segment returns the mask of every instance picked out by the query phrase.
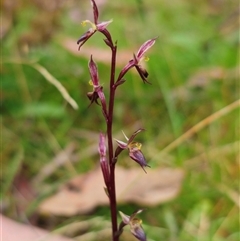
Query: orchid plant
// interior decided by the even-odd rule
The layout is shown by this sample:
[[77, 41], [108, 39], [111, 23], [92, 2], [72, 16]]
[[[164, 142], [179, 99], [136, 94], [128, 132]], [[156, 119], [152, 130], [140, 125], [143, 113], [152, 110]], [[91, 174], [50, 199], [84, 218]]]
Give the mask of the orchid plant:
[[120, 211], [119, 213], [123, 221], [118, 226], [117, 217], [117, 207], [115, 181], [115, 167], [118, 160], [118, 157], [123, 150], [128, 150], [129, 154], [129, 157], [139, 164], [143, 169], [145, 171], [144, 167], [149, 167], [141, 150], [141, 143], [135, 142], [134, 140], [137, 134], [145, 129], [136, 130], [128, 139], [124, 133], [127, 143], [119, 140], [115, 140], [117, 144], [116, 150], [114, 150], [112, 130], [115, 95], [117, 89], [126, 81], [124, 78], [126, 74], [131, 68], [136, 68], [136, 69], [144, 84], [145, 83], [151, 84], [147, 79], [148, 73], [145, 68], [141, 65], [141, 61], [145, 58], [145, 52], [154, 45], [156, 38], [151, 39], [142, 44], [138, 51], [122, 69], [117, 76], [116, 71], [117, 42], [113, 42], [111, 34], [107, 29], [107, 27], [113, 20], [99, 22], [99, 13], [98, 8], [94, 0], [91, 0], [92, 8], [93, 10], [94, 22], [87, 20], [83, 21], [82, 25], [91, 24], [89, 30], [82, 35], [77, 42], [79, 51], [81, 48], [94, 33], [99, 32], [104, 35], [104, 41], [111, 51], [111, 64], [109, 86], [108, 90], [110, 99], [106, 100], [102, 85], [100, 83], [97, 66], [93, 59], [93, 56], [90, 56], [90, 60], [88, 66], [91, 79], [90, 84], [94, 89], [86, 94], [90, 101], [90, 105], [94, 103], [100, 105], [106, 125], [106, 133], [100, 133], [98, 150], [100, 157], [100, 164], [105, 184], [106, 185], [105, 190], [108, 197], [111, 211], [112, 231], [112, 241], [119, 241], [119, 238], [123, 231], [124, 226], [129, 225], [131, 233], [140, 241], [146, 241], [146, 235], [141, 225], [142, 221], [135, 216], [143, 211], [142, 208], [129, 216]]

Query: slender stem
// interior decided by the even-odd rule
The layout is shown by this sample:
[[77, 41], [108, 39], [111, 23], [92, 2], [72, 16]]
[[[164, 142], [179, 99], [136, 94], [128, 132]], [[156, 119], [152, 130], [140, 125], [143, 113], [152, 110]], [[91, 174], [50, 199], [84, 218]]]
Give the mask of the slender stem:
[[115, 164], [112, 164], [110, 168], [110, 208], [111, 212], [112, 230], [112, 240], [114, 241], [118, 241], [119, 239], [119, 238], [116, 234], [118, 230], [117, 217], [117, 206], [116, 197], [115, 180]]
[[114, 105], [115, 91], [114, 83], [115, 79], [116, 58], [116, 56], [117, 47], [113, 46], [112, 49], [112, 56], [111, 67], [110, 86], [109, 85], [110, 93], [109, 103], [108, 114], [107, 128], [108, 142], [109, 161], [110, 167], [113, 160], [113, 149], [112, 132], [113, 114]]
[[115, 178], [115, 162], [113, 162], [113, 145], [112, 132], [113, 114], [114, 104], [115, 92], [115, 88], [114, 86], [115, 78], [116, 58], [117, 46], [114, 46], [110, 49], [112, 49], [111, 73], [110, 80], [110, 87], [109, 85], [110, 91], [109, 105], [108, 112], [107, 132], [108, 140], [108, 151], [109, 155], [110, 175], [110, 183], [108, 188], [109, 192], [110, 206], [111, 213], [112, 229], [112, 241], [117, 241], [120, 239], [116, 236], [117, 230], [118, 232], [117, 215], [117, 204], [116, 199]]

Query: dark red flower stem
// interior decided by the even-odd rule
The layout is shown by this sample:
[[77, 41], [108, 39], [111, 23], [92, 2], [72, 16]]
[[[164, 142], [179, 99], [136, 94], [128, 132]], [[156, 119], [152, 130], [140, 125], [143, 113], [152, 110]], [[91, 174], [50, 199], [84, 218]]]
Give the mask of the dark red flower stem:
[[110, 207], [111, 212], [112, 230], [112, 241], [118, 241], [120, 237], [116, 235], [118, 230], [117, 217], [117, 205], [116, 198], [115, 177], [115, 165], [113, 147], [112, 129], [113, 117], [114, 102], [115, 96], [115, 78], [116, 58], [117, 46], [115, 45], [111, 47], [112, 53], [111, 67], [110, 86], [109, 85], [110, 91], [109, 103], [108, 114], [107, 126], [108, 148], [109, 159], [110, 171], [110, 180], [108, 189], [109, 193]]

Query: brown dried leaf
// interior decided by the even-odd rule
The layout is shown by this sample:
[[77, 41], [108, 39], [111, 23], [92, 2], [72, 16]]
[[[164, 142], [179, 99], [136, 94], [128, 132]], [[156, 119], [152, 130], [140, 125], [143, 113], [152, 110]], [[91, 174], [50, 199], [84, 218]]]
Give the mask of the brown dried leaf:
[[[148, 169], [146, 174], [140, 168], [128, 169], [117, 167], [116, 172], [116, 179], [117, 199], [119, 203], [125, 203], [132, 202], [144, 206], [151, 206], [168, 201], [176, 197], [180, 190], [184, 174], [183, 170], [179, 169], [162, 168], [154, 169]], [[60, 191], [44, 201], [39, 207], [39, 211], [42, 213], [51, 213], [55, 215], [68, 216], [76, 215], [76, 214], [89, 212], [97, 206], [102, 205], [108, 205], [108, 199], [104, 191], [104, 184], [102, 174], [100, 168], [97, 169], [85, 174], [75, 177], [62, 187]]]
[[[80, 51], [78, 51], [78, 47], [75, 40], [68, 38], [69, 39], [64, 39], [60, 44], [67, 50], [73, 54], [82, 57], [89, 59], [89, 58], [92, 54], [94, 58], [94, 61], [99, 62], [106, 64], [109, 64], [111, 59], [111, 50], [110, 52], [108, 48], [100, 48], [92, 46], [87, 45], [87, 44], [82, 47]], [[130, 59], [132, 59], [133, 54], [134, 50], [128, 50], [120, 50], [118, 51], [117, 64], [118, 67], [121, 67], [128, 63]], [[137, 49], [138, 48], [134, 49], [137, 50]]]
[[73, 239], [66, 238], [58, 235], [54, 235], [42, 229], [33, 226], [21, 224], [14, 221], [0, 214], [1, 226], [1, 232], [2, 230], [1, 236], [1, 240], [12, 241], [18, 241], [22, 240], [27, 241], [70, 241]]
[[226, 76], [226, 69], [217, 66], [215, 67], [214, 67], [202, 69], [198, 71], [192, 76], [190, 78], [188, 81], [188, 86], [192, 88], [195, 87], [202, 87], [202, 88], [206, 87], [210, 84], [212, 80], [223, 80]]
[[171, 94], [173, 98], [176, 98], [184, 101], [188, 101], [192, 99], [192, 98], [196, 98], [196, 92], [191, 92], [195, 89], [199, 89], [203, 90], [210, 87], [213, 82], [220, 81], [235, 81], [238, 77], [239, 70], [239, 66], [236, 66], [230, 69], [227, 69], [223, 67], [219, 66], [211, 66], [213, 67], [209, 67], [196, 70], [189, 78], [184, 85], [178, 87], [173, 90]]

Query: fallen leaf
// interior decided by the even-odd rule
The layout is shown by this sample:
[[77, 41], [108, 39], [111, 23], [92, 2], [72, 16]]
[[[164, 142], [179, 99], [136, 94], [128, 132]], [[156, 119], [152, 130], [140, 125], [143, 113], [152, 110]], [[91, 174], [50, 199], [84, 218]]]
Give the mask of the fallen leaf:
[[53, 234], [50, 233], [42, 229], [32, 226], [19, 223], [6, 217], [1, 214], [0, 213], [1, 227], [1, 240], [8, 241], [21, 241], [19, 240], [26, 241], [71, 241], [72, 239]]
[[223, 80], [226, 76], [226, 69], [216, 66], [218, 67], [214, 67], [202, 69], [198, 71], [192, 76], [190, 78], [188, 81], [188, 86], [192, 88], [197, 87], [201, 87], [203, 88], [207, 86], [214, 80]]
[[[153, 206], [171, 200], [176, 197], [180, 190], [182, 181], [184, 176], [184, 173], [182, 169], [161, 168], [155, 169], [148, 169], [146, 174], [140, 168], [128, 169], [117, 167], [116, 170], [116, 181], [117, 199], [119, 203], [126, 203], [131, 202], [143, 206]], [[99, 205], [108, 205], [108, 199], [104, 191], [104, 184], [102, 174], [100, 168], [94, 170], [74, 178], [67, 183], [54, 195], [48, 198], [39, 205], [39, 212], [48, 214], [51, 213], [55, 215], [68, 216], [87, 213], [89, 212]]]
[[[69, 38], [65, 38], [67, 39], [62, 40], [60, 44], [67, 50], [73, 54], [77, 56], [83, 57], [89, 59], [92, 54], [95, 62], [100, 62], [105, 64], [109, 64], [111, 60], [111, 51], [107, 48], [101, 48], [93, 46], [85, 45], [78, 52], [78, 46], [75, 40]], [[133, 53], [139, 49], [136, 46], [135, 50], [133, 49], [118, 50], [117, 59], [117, 67], [122, 67], [126, 65], [133, 57]]]
[[223, 67], [219, 66], [214, 66], [212, 67], [202, 68], [197, 70], [191, 75], [184, 85], [178, 87], [172, 90], [171, 95], [174, 99], [175, 98], [185, 101], [189, 101], [194, 98], [195, 100], [196, 98], [196, 91], [193, 90], [195, 89], [200, 90], [204, 90], [208, 88], [213, 82], [220, 81], [226, 81], [230, 82], [230, 81], [234, 82], [238, 77], [239, 70], [239, 66], [236, 66], [232, 68], [227, 69]]

